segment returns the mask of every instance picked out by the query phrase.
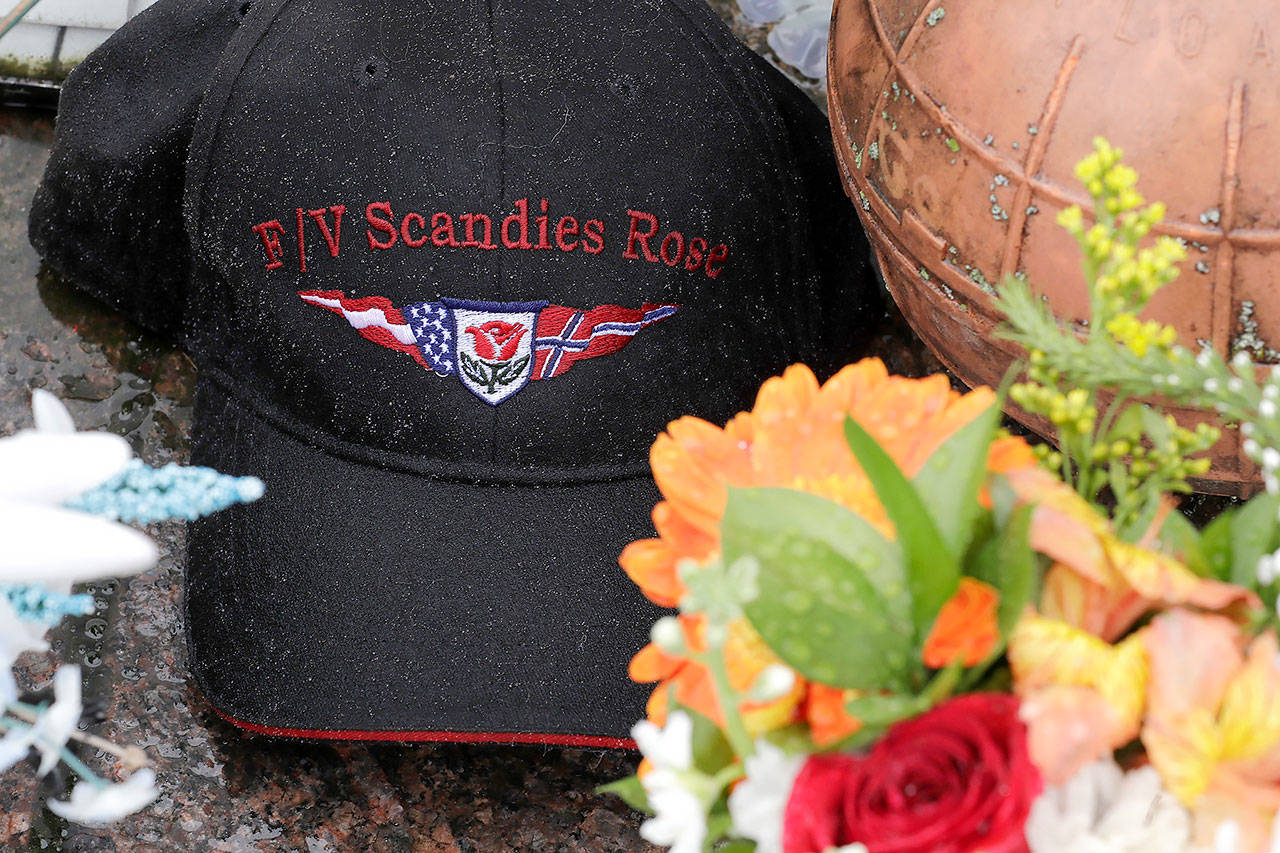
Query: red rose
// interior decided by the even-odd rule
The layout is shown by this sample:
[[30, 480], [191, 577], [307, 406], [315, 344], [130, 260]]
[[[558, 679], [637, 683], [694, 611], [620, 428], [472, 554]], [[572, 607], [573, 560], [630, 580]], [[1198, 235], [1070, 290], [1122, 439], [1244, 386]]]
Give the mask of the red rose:
[[506, 322], [499, 320], [490, 320], [478, 326], [470, 326], [463, 330], [473, 336], [476, 353], [480, 358], [492, 361], [505, 361], [513, 357], [526, 330], [523, 324]]
[[1028, 756], [1025, 727], [1018, 717], [1018, 699], [1007, 694], [972, 694], [950, 700], [922, 716], [895, 724], [866, 756], [817, 755], [811, 758], [797, 776], [784, 818], [784, 853], [809, 853], [856, 842], [864, 843], [871, 853], [972, 853], [1010, 853], [1027, 850], [1023, 829], [1031, 805], [1042, 789], [1041, 777]]

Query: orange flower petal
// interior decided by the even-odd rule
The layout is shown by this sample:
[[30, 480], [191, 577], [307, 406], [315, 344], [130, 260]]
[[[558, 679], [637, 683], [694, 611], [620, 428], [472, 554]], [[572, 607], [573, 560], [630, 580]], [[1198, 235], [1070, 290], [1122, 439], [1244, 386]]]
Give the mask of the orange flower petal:
[[631, 660], [629, 666], [629, 678], [636, 683], [649, 683], [661, 681], [671, 677], [685, 664], [681, 659], [669, 656], [656, 646], [652, 644], [648, 644], [639, 651]]
[[1180, 717], [1197, 709], [1215, 714], [1233, 677], [1243, 662], [1240, 632], [1235, 624], [1221, 616], [1194, 613], [1181, 609], [1171, 609], [1156, 617], [1141, 634], [1150, 661], [1149, 716], [1157, 718]]
[[1188, 604], [1208, 610], [1227, 610], [1238, 606], [1242, 609], [1256, 609], [1262, 606], [1258, 596], [1245, 588], [1198, 576], [1172, 557], [1127, 543], [1112, 539], [1104, 542], [1105, 550], [1113, 568], [1133, 590], [1154, 604], [1169, 605]]
[[999, 594], [995, 588], [974, 578], [964, 576], [952, 597], [943, 605], [923, 646], [922, 658], [927, 667], [941, 669], [958, 660], [968, 667], [976, 666], [991, 653], [1000, 638], [996, 620]]
[[1006, 473], [1020, 469], [1034, 469], [1038, 464], [1029, 444], [1022, 437], [1010, 436], [995, 440], [989, 449], [988, 456], [988, 469], [994, 473]]
[[647, 598], [662, 607], [675, 607], [685, 592], [684, 585], [680, 582], [676, 567], [676, 556], [665, 541], [658, 539], [646, 539], [628, 543], [619, 558], [619, 564], [633, 582], [637, 584]]
[[1049, 785], [1063, 784], [1086, 765], [1111, 752], [1118, 746], [1130, 740], [1136, 732], [1098, 692], [1085, 687], [1059, 685], [1038, 691], [1023, 700], [1019, 714], [1027, 725], [1028, 747], [1032, 760]]
[[840, 741], [857, 732], [862, 726], [861, 721], [847, 712], [845, 705], [846, 700], [854, 694], [850, 691], [810, 682], [804, 703], [803, 714], [810, 727], [811, 736], [818, 747], [824, 748]]
[[719, 547], [718, 537], [710, 534], [698, 527], [691, 524], [665, 501], [660, 501], [654, 508], [652, 515], [654, 526], [660, 537], [675, 552], [700, 562], [714, 555]]

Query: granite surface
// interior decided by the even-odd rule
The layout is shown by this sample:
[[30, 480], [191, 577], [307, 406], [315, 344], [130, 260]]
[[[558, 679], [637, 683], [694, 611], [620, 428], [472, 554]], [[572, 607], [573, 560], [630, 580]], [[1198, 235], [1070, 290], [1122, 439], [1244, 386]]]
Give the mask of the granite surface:
[[[24, 691], [46, 690], [56, 662], [78, 662], [84, 669], [88, 716], [82, 727], [118, 743], [144, 746], [158, 774], [162, 796], [150, 809], [107, 828], [90, 828], [64, 823], [42, 807], [45, 794], [65, 795], [70, 779], [50, 777], [43, 791], [26, 765], [0, 777], [0, 850], [149, 851], [363, 851], [648, 850], [636, 832], [640, 817], [614, 798], [594, 794], [595, 786], [633, 772], [635, 756], [578, 749], [444, 745], [345, 745], [280, 742], [245, 735], [216, 718], [187, 680], [181, 621], [183, 526], [170, 523], [151, 527], [164, 552], [158, 567], [137, 577], [88, 587], [100, 601], [96, 615], [67, 621], [53, 631], [51, 653], [24, 656], [17, 671]], [[194, 369], [182, 351], [145, 334], [43, 269], [26, 239], [26, 210], [47, 156], [52, 130], [51, 113], [0, 110], [0, 435], [30, 425], [29, 389], [47, 388], [65, 400], [80, 427], [124, 434], [142, 458], [153, 465], [186, 458]], [[913, 376], [941, 369], [891, 309], [868, 347], [895, 371]], [[731, 1], [717, 0], [714, 4], [752, 47], [764, 50], [763, 33], [735, 19]], [[99, 769], [109, 769], [108, 755], [81, 753]]]

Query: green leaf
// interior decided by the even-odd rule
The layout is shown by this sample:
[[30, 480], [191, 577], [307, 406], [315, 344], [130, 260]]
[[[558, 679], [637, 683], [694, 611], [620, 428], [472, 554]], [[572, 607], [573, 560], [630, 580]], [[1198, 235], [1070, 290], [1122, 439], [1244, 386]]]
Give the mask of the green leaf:
[[1178, 559], [1199, 576], [1209, 576], [1214, 573], [1207, 560], [1202, 547], [1201, 534], [1185, 515], [1177, 511], [1171, 511], [1166, 517], [1159, 534], [1162, 551]]
[[993, 404], [949, 437], [929, 458], [912, 482], [942, 537], [949, 545], [953, 554], [964, 554], [972, 540], [974, 524], [982, 509], [978, 501], [978, 494], [986, 474], [988, 453], [999, 420], [999, 408]]
[[1172, 437], [1172, 427], [1166, 415], [1146, 405], [1139, 405], [1143, 429], [1153, 445], [1158, 448], [1164, 446]]
[[1140, 439], [1143, 431], [1144, 417], [1143, 411], [1146, 407], [1140, 404], [1130, 404], [1114, 420], [1104, 439], [1108, 444], [1120, 440], [1124, 440], [1133, 443]]
[[1237, 510], [1231, 526], [1231, 543], [1232, 563], [1230, 577], [1232, 583], [1250, 588], [1256, 585], [1258, 560], [1274, 549], [1277, 529], [1277, 512], [1280, 507], [1280, 497], [1263, 491]]
[[465, 353], [460, 353], [460, 359], [465, 375], [478, 385], [488, 385], [488, 378], [484, 375], [482, 367], [473, 359]]
[[1232, 572], [1232, 528], [1237, 510], [1234, 506], [1224, 511], [1215, 518], [1200, 532], [1200, 548], [1209, 576], [1224, 581], [1230, 580]]
[[915, 628], [921, 635], [933, 621], [942, 605], [955, 591], [960, 575], [957, 555], [945, 541], [919, 494], [888, 454], [852, 417], [846, 417], [845, 432], [850, 448], [870, 480], [895, 529], [903, 554]]
[[715, 809], [708, 816], [706, 826], [706, 833], [704, 841], [704, 850], [709, 850], [717, 849], [716, 843], [726, 836], [732, 828], [732, 818], [725, 805], [717, 804], [721, 808]]
[[1040, 560], [1030, 546], [1030, 528], [1034, 507], [1022, 505], [1012, 511], [1007, 522], [989, 542], [970, 568], [970, 574], [996, 588], [1000, 595], [997, 611], [998, 642], [984, 661], [968, 670], [961, 681], [960, 690], [966, 690], [981, 679], [986, 670], [1003, 654], [1009, 636], [1025, 608], [1037, 596], [1040, 577]]
[[715, 847], [716, 853], [754, 853], [757, 849], [755, 842], [743, 839], [733, 839]]
[[846, 710], [861, 721], [866, 726], [885, 729], [898, 721], [916, 716], [928, 708], [928, 700], [920, 696], [895, 694], [876, 694], [850, 699], [845, 704]]
[[611, 783], [599, 786], [595, 789], [598, 794], [611, 794], [617, 796], [633, 809], [650, 814], [654, 814], [648, 802], [647, 795], [638, 776], [634, 775]]
[[506, 385], [518, 379], [522, 374], [531, 357], [527, 355], [522, 358], [512, 362], [508, 362], [502, 369], [502, 375], [499, 380], [499, 384]]
[[868, 522], [836, 503], [808, 493], [783, 489], [731, 489], [721, 530], [724, 560], [731, 563], [748, 556], [758, 561], [758, 596], [743, 607], [747, 618], [772, 650], [807, 678], [833, 686], [875, 690], [901, 687], [920, 666], [914, 651], [914, 628], [899, 546], [884, 539]]
[[1030, 530], [1034, 507], [1023, 505], [1014, 510], [998, 539], [993, 570], [985, 580], [1000, 592], [997, 621], [1001, 637], [1001, 647], [1027, 605], [1036, 596], [1039, 577], [1037, 558], [1030, 544]]
[[696, 769], [709, 776], [713, 776], [722, 769], [735, 761], [734, 751], [721, 728], [704, 715], [678, 703], [673, 703], [673, 707], [683, 711], [689, 716], [692, 722], [692, 735], [691, 739], [693, 764]]

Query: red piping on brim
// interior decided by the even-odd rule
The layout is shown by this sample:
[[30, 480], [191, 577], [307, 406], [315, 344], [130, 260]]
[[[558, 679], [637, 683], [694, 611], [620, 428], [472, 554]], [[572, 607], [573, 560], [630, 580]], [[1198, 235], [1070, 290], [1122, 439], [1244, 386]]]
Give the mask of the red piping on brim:
[[521, 733], [422, 731], [313, 730], [268, 726], [252, 723], [235, 718], [214, 707], [215, 714], [238, 728], [252, 733], [276, 737], [308, 739], [352, 741], [472, 743], [483, 744], [531, 744], [635, 750], [636, 746], [633, 739], [601, 736]]

